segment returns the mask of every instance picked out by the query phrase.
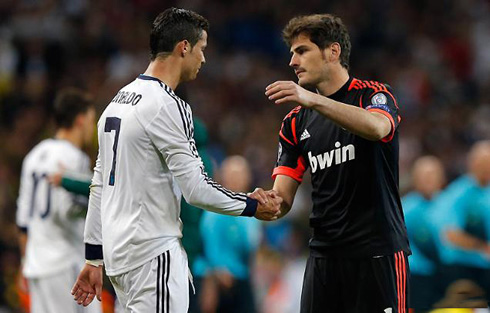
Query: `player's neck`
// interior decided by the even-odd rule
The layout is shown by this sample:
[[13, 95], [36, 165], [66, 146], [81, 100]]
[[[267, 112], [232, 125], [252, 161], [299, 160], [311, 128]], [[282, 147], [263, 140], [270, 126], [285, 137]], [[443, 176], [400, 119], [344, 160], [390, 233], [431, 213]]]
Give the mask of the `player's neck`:
[[149, 76], [157, 78], [163, 82], [173, 90], [175, 90], [180, 82], [181, 70], [179, 66], [176, 66], [176, 60], [172, 59], [172, 55], [163, 59], [158, 58], [151, 62], [150, 63], [144, 74]]
[[349, 73], [345, 68], [341, 67], [340, 69], [331, 71], [328, 78], [321, 82], [317, 85], [317, 89], [319, 93], [325, 96], [329, 96], [333, 94], [339, 90], [349, 79]]
[[75, 129], [70, 129], [60, 128], [62, 129], [58, 129], [55, 135], [56, 140], [57, 139], [69, 141], [71, 143], [75, 146], [79, 148], [81, 148], [83, 144], [83, 139], [81, 133]]

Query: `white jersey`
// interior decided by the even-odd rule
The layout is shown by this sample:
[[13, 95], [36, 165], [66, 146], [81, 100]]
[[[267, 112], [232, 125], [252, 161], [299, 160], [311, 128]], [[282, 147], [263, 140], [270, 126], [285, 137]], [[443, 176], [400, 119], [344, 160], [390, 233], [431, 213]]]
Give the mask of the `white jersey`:
[[[188, 203], [209, 210], [230, 215], [253, 215], [258, 202], [249, 198], [245, 194], [235, 193], [222, 187], [206, 176], [193, 137], [194, 130], [190, 106], [174, 94], [170, 88], [156, 78], [140, 75], [137, 79], [121, 89], [104, 111], [98, 123], [99, 154], [96, 163], [92, 184], [85, 233], [85, 241], [89, 246], [103, 245], [103, 256], [107, 274], [113, 276], [133, 270], [175, 246], [182, 235], [182, 224], [180, 218], [180, 203], [182, 194]], [[86, 255], [90, 259], [96, 258]]]
[[80, 215], [87, 207], [87, 199], [83, 204], [83, 197], [73, 195], [60, 187], [55, 187], [48, 183], [47, 176], [58, 172], [62, 167], [69, 171], [90, 174], [90, 161], [88, 156], [78, 148], [66, 140], [46, 139], [34, 147], [24, 159], [22, 170], [19, 195], [17, 203], [17, 225], [22, 229], [27, 230], [28, 238], [23, 270], [24, 275], [29, 278], [36, 278], [50, 275], [67, 268], [71, 268], [74, 264], [83, 262], [83, 220]]

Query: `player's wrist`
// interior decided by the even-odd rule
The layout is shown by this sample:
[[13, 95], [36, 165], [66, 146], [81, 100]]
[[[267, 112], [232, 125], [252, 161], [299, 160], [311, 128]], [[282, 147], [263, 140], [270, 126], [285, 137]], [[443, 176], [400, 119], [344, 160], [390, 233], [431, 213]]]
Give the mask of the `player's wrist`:
[[94, 244], [85, 243], [85, 259], [88, 260], [103, 260], [103, 250], [102, 245], [92, 245]]
[[255, 216], [257, 209], [258, 205], [258, 201], [249, 197], [247, 197], [246, 202], [246, 206], [245, 208], [240, 215], [242, 216], [246, 216], [251, 217]]
[[85, 260], [85, 264], [90, 265], [96, 267], [104, 266], [103, 265], [103, 260], [101, 259], [97, 259], [95, 260]]
[[312, 109], [317, 109], [323, 106], [324, 106], [328, 105], [328, 101], [332, 99], [330, 99], [322, 96], [316, 93], [309, 91], [309, 96], [305, 102], [305, 107]]

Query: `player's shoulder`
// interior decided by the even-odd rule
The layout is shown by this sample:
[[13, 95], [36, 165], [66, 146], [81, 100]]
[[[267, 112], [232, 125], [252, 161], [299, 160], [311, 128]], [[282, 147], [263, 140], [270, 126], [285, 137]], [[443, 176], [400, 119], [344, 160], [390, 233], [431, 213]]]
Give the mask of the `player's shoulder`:
[[158, 106], [170, 101], [171, 96], [167, 89], [170, 89], [156, 78], [140, 75], [138, 77], [118, 90], [110, 101], [103, 114], [106, 112], [121, 112], [126, 111], [133, 107], [145, 107]]
[[44, 164], [51, 156], [56, 149], [56, 143], [57, 139], [49, 138], [43, 140], [34, 146], [28, 153], [25, 157], [23, 163], [25, 167], [34, 168], [38, 167], [39, 164]]
[[144, 95], [144, 97], [147, 97], [152, 100], [159, 104], [164, 104], [168, 102], [174, 102], [179, 98], [172, 89], [159, 79], [158, 78], [140, 74], [135, 81], [131, 84], [125, 87], [131, 88], [136, 88], [141, 91]]
[[393, 95], [393, 89], [389, 84], [380, 82], [373, 80], [363, 80], [355, 78], [353, 78], [351, 83], [349, 87], [349, 91], [354, 90], [361, 91], [361, 92], [373, 94], [381, 92], [385, 92]]
[[162, 107], [178, 109], [189, 109], [189, 105], [177, 95], [175, 93], [170, 87], [163, 82], [157, 78], [149, 76], [143, 75], [139, 75], [135, 81], [135, 85], [142, 90], [143, 96], [145, 101], [143, 106], [148, 106], [153, 107], [156, 109], [161, 109]]
[[190, 119], [192, 112], [189, 105], [178, 96], [175, 93], [172, 89], [163, 82], [156, 78], [148, 76], [141, 75], [136, 79], [135, 83], [142, 92], [143, 98], [139, 104], [134, 107], [134, 111], [135, 117], [142, 127], [147, 128], [154, 124], [156, 120], [157, 124], [162, 122], [162, 120], [166, 121], [174, 119]]
[[26, 159], [35, 157], [36, 155], [44, 153], [45, 151], [53, 149], [56, 140], [52, 138], [46, 138], [48, 139], [44, 139], [35, 145], [29, 152], [25, 157]]
[[291, 120], [297, 117], [304, 112], [305, 109], [304, 108], [300, 106], [297, 106], [291, 110], [284, 118], [283, 121]]
[[66, 168], [78, 168], [83, 163], [90, 159], [87, 154], [80, 148], [76, 146], [72, 143], [66, 140], [58, 140], [54, 139], [51, 143], [49, 148], [51, 152], [50, 158], [57, 164], [62, 164]]

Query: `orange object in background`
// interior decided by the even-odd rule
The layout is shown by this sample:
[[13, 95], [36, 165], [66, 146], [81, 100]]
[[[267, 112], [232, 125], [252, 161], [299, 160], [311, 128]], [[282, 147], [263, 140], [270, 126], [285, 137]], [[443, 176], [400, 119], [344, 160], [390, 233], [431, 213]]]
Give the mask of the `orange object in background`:
[[24, 312], [29, 313], [30, 311], [30, 297], [28, 292], [23, 291], [18, 288], [17, 291], [18, 296], [19, 300], [19, 305], [20, 307]]
[[13, 286], [18, 297], [18, 301], [19, 307], [22, 311], [22, 312], [29, 313], [30, 311], [30, 298], [28, 284], [28, 280], [19, 272], [17, 275], [16, 282], [15, 286]]
[[112, 295], [110, 291], [103, 289], [102, 292], [102, 312], [105, 313], [114, 313], [115, 311], [115, 299], [113, 295]]
[[16, 276], [16, 282], [15, 286], [13, 286], [17, 295], [19, 302], [19, 307], [22, 311], [23, 312], [28, 313], [30, 312], [31, 304], [31, 298], [29, 295], [29, 284], [27, 280], [22, 274], [19, 270]]
[[[18, 298], [18, 305], [22, 312], [26, 313], [30, 313], [30, 296], [28, 288], [28, 281], [23, 276], [19, 275], [16, 286], [14, 287]], [[115, 313], [115, 298], [109, 290], [103, 289], [102, 292], [102, 313]]]

